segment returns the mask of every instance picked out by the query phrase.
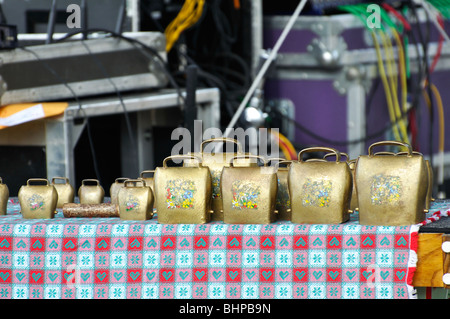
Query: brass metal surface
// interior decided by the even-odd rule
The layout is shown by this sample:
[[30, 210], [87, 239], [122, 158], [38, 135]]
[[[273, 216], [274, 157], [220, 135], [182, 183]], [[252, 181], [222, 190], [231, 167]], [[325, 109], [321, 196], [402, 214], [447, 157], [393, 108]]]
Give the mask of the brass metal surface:
[[[230, 160], [230, 167], [224, 167], [222, 174], [221, 191], [223, 198], [223, 208], [224, 222], [230, 224], [268, 224], [276, 220], [276, 212], [277, 180], [276, 168], [272, 166], [267, 166], [265, 159], [259, 156], [251, 155], [239, 155]], [[234, 165], [234, 161], [243, 157], [262, 160], [264, 166], [243, 167]]]
[[[70, 183], [68, 178], [64, 177], [53, 177], [51, 183], [53, 185], [56, 190], [58, 195], [57, 208], [62, 208], [65, 203], [73, 203], [74, 201], [74, 189]], [[58, 180], [65, 182], [63, 183], [57, 183]]]
[[[291, 203], [289, 193], [288, 176], [289, 170], [289, 166], [292, 162], [292, 160], [279, 159], [279, 163], [276, 163], [277, 185], [276, 210], [279, 212], [276, 216], [278, 220], [282, 220], [291, 221], [292, 214], [291, 207]], [[269, 159], [270, 162], [274, 159]], [[279, 166], [281, 165], [288, 165], [286, 166]]]
[[9, 197], [9, 189], [7, 185], [3, 183], [3, 181], [1, 177], [0, 178], [0, 215], [6, 215], [7, 213], [7, 205]]
[[55, 217], [58, 195], [54, 186], [46, 179], [37, 178], [27, 179], [27, 184], [20, 187], [18, 194], [19, 202], [22, 216], [26, 219], [50, 219]]
[[147, 186], [145, 181], [141, 179], [128, 179], [123, 183], [123, 187], [119, 189], [118, 194], [119, 213], [120, 219], [127, 220], [147, 220], [153, 218], [153, 211], [154, 197], [150, 186]]
[[352, 176], [352, 192], [350, 204], [350, 210], [354, 212], [355, 211], [358, 209], [358, 199], [357, 195], [356, 176], [356, 159], [352, 160], [349, 160], [348, 163]]
[[82, 179], [82, 184], [78, 190], [78, 194], [79, 198], [81, 204], [99, 204], [103, 202], [105, 193], [103, 188], [100, 184], [98, 180], [94, 179]]
[[[433, 195], [432, 197], [433, 191], [434, 175], [432, 167], [429, 161], [430, 160], [425, 160], [427, 171], [428, 178], [427, 193], [425, 203], [425, 209], [428, 210], [431, 206], [431, 202], [434, 201]], [[419, 152], [413, 151], [412, 154], [415, 155], [424, 156]], [[399, 155], [407, 155], [407, 152], [400, 152], [396, 154]]]
[[111, 203], [114, 204], [118, 204], [118, 193], [120, 189], [124, 187], [124, 182], [130, 178], [124, 177], [120, 177], [115, 179], [114, 183], [111, 184], [110, 189], [110, 193]]
[[[358, 157], [356, 165], [356, 181], [358, 192], [359, 220], [361, 225], [372, 225], [399, 226], [415, 224], [425, 220], [425, 204], [428, 185], [428, 173], [425, 161], [421, 155], [414, 155], [410, 145], [395, 141], [384, 141], [370, 145], [368, 155]], [[373, 152], [373, 148], [383, 145], [390, 145], [402, 147], [408, 149], [407, 155], [403, 156], [390, 155], [376, 156]]]
[[[213, 221], [223, 221], [223, 197], [221, 193], [221, 178], [223, 167], [230, 167], [230, 160], [238, 155], [245, 155], [240, 142], [231, 138], [213, 138], [205, 140], [201, 143], [200, 152], [192, 155], [202, 158], [202, 167], [208, 167], [211, 175], [212, 191], [212, 198], [211, 205], [213, 212], [211, 219]], [[237, 148], [237, 152], [221, 152], [217, 153], [212, 151], [205, 151], [205, 146], [209, 144], [216, 144], [218, 143], [230, 143], [235, 144]], [[236, 166], [249, 167], [258, 165], [247, 158], [241, 158], [238, 163], [235, 163]], [[192, 165], [190, 160], [185, 160], [186, 166]]]
[[[145, 170], [140, 173], [140, 179], [143, 179], [146, 183], [146, 185], [150, 187], [154, 193], [154, 176], [155, 170]], [[147, 176], [151, 174], [151, 177]]]
[[[341, 155], [339, 151], [335, 149], [326, 147], [313, 147], [304, 149], [298, 153], [298, 161], [294, 161], [290, 166], [288, 179], [292, 211], [292, 222], [296, 223], [317, 224], [336, 224], [346, 222], [349, 218], [349, 211], [352, 189], [352, 175], [349, 166], [346, 162], [341, 162]], [[324, 161], [302, 161], [303, 154], [311, 152], [332, 152], [336, 157], [336, 162]]]
[[[201, 224], [209, 222], [213, 212], [211, 208], [212, 191], [211, 176], [209, 168], [201, 166], [201, 158], [193, 155], [175, 155], [164, 158], [163, 167], [156, 167], [154, 178], [155, 184], [155, 199], [158, 222], [164, 224]], [[166, 162], [176, 160], [174, 159], [193, 160], [198, 161], [195, 167], [190, 166], [174, 167], [168, 167]]]

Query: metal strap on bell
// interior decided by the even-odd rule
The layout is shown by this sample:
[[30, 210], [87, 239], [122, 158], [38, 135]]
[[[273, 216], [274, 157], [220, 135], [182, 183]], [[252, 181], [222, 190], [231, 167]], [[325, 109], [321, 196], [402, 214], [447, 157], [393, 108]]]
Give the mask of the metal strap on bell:
[[[413, 155], [412, 149], [409, 144], [396, 141], [383, 141], [369, 145], [368, 155], [359, 156], [356, 166], [356, 180], [358, 192], [359, 220], [361, 225], [372, 225], [399, 226], [415, 224], [425, 220], [425, 203], [428, 186], [428, 173], [424, 159], [421, 155]], [[376, 156], [372, 150], [376, 147], [390, 145], [407, 149], [407, 154], [403, 156], [388, 155]]]
[[[277, 177], [277, 186], [276, 209], [279, 212], [276, 216], [278, 221], [279, 220], [291, 221], [291, 204], [290, 200], [289, 191], [288, 178], [289, 166], [292, 162], [292, 160], [287, 160], [283, 158], [271, 158], [267, 161], [279, 161], [275, 164]], [[281, 166], [285, 164], [287, 166]]]
[[[208, 139], [202, 142], [200, 148], [200, 154], [193, 154], [202, 158], [202, 166], [209, 168], [211, 176], [212, 186], [212, 211], [213, 209], [212, 221], [223, 221], [223, 203], [221, 191], [221, 178], [223, 167], [230, 167], [230, 161], [233, 157], [244, 154], [241, 143], [235, 139], [220, 137], [216, 138]], [[216, 153], [213, 149], [205, 151], [205, 146], [209, 144], [216, 144], [218, 143], [230, 143], [235, 144], [237, 148], [237, 152], [226, 152]], [[258, 165], [253, 163], [248, 159], [243, 158], [235, 165], [245, 167]], [[187, 167], [189, 166], [190, 161], [185, 161]], [[214, 146], [210, 145], [211, 149]]]
[[[355, 179], [355, 175], [356, 159], [350, 160], [348, 154], [344, 152], [340, 152], [342, 157], [343, 154], [346, 158], [346, 161], [350, 169], [352, 176], [352, 193], [351, 197], [349, 210], [353, 212], [357, 210], [358, 209], [356, 181]], [[329, 153], [324, 156], [324, 159], [334, 155], [333, 153]]]
[[[333, 148], [323, 147], [312, 147], [301, 150], [298, 155], [298, 161], [294, 161], [290, 166], [288, 181], [291, 201], [292, 217], [292, 222], [296, 223], [317, 224], [335, 224], [342, 223], [348, 220], [350, 212], [349, 208], [352, 190], [352, 177], [349, 165], [345, 162], [341, 162], [341, 153], [337, 150]], [[321, 159], [312, 161], [303, 161], [303, 155], [311, 152], [320, 152], [333, 153], [337, 160], [333, 162]]]
[[7, 213], [7, 205], [9, 197], [9, 189], [6, 184], [4, 184], [2, 179], [0, 176], [0, 215], [6, 215]]
[[[164, 224], [201, 224], [209, 222], [213, 211], [211, 209], [211, 177], [209, 168], [201, 166], [201, 158], [191, 155], [175, 155], [164, 158], [163, 167], [156, 167], [154, 178], [155, 184], [155, 199], [158, 222]], [[196, 166], [168, 167], [166, 162], [176, 160], [174, 159], [194, 160], [198, 163]]]
[[124, 187], [124, 182], [130, 178], [124, 177], [120, 177], [115, 179], [114, 183], [111, 184], [110, 189], [110, 193], [111, 203], [114, 204], [118, 204], [118, 193], [120, 189]]
[[100, 183], [97, 179], [84, 179], [81, 186], [79, 187], [78, 192], [79, 199], [81, 204], [99, 204], [103, 202], [105, 193], [103, 188]]
[[[276, 214], [279, 213], [275, 210], [277, 190], [277, 181], [276, 168], [271, 166], [267, 166], [267, 162], [263, 157], [254, 155], [238, 155], [231, 159], [229, 167], [224, 167], [221, 182], [221, 191], [223, 198], [223, 210], [224, 222], [230, 224], [268, 224], [276, 220]], [[235, 161], [243, 160], [256, 159], [261, 161], [264, 166], [260, 166], [244, 167], [235, 165]]]
[[[435, 200], [432, 195], [433, 191], [434, 175], [433, 170], [429, 161], [430, 160], [425, 160], [426, 166], [427, 167], [428, 179], [427, 193], [425, 203], [425, 210], [429, 210], [431, 206], [431, 202]], [[421, 152], [413, 151], [412, 154], [415, 155], [423, 156]], [[396, 154], [399, 155], [407, 155], [407, 152], [400, 152]]]
[[128, 179], [123, 182], [123, 186], [118, 190], [117, 199], [119, 207], [119, 215], [121, 220], [147, 220], [153, 218], [153, 211], [154, 197], [151, 188], [147, 185], [145, 180], [141, 179]]
[[22, 215], [26, 219], [50, 219], [55, 217], [58, 195], [56, 190], [53, 185], [51, 185], [47, 179], [39, 178], [32, 178], [27, 180], [27, 184], [20, 187], [18, 194], [18, 197]]
[[[53, 177], [51, 183], [53, 185], [56, 190], [58, 195], [57, 208], [62, 208], [65, 203], [73, 203], [74, 201], [74, 189], [70, 183], [68, 178], [66, 177]], [[64, 182], [62, 183], [57, 183], [58, 180]]]
[[[145, 170], [140, 173], [140, 178], [144, 180], [145, 181], [147, 186], [151, 187], [151, 188], [154, 193], [154, 176], [155, 170]], [[149, 176], [147, 175], [151, 175], [151, 177]]]

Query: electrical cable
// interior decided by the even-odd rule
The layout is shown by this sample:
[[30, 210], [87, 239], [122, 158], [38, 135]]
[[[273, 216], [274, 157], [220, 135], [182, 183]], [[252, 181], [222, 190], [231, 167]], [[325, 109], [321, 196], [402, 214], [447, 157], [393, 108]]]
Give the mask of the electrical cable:
[[[430, 76], [428, 60], [428, 41], [425, 40], [423, 36], [417, 11], [414, 4], [410, 2], [410, 7], [415, 19], [417, 25], [417, 29], [420, 43], [422, 47], [423, 53], [423, 73], [419, 85], [421, 91], [425, 89], [428, 91], [427, 93], [429, 97], [431, 107], [429, 108], [430, 118], [430, 125], [428, 135], [428, 151], [430, 158], [430, 165], [433, 166], [433, 136], [434, 118], [433, 103], [431, 87], [425, 83], [430, 82]], [[429, 16], [427, 11], [425, 11], [426, 16], [428, 21]]]
[[291, 160], [291, 154], [286, 145], [279, 139], [273, 134], [274, 137], [276, 142], [278, 145], [284, 156], [287, 160]]
[[39, 57], [37, 53], [28, 48], [22, 47], [17, 47], [24, 51], [32, 54], [51, 74], [57, 78], [59, 82], [63, 84], [71, 93], [78, 105], [78, 109], [77, 116], [81, 114], [79, 113], [84, 113], [82, 117], [86, 119], [86, 125], [89, 144], [92, 157], [93, 161], [94, 171], [97, 179], [102, 185], [102, 181], [98, 165], [97, 156], [95, 150], [94, 143], [92, 137], [91, 129], [89, 120], [90, 118], [85, 113], [82, 107], [82, 103], [78, 96], [75, 92], [65, 80], [52, 68], [43, 60]]
[[401, 15], [398, 11], [393, 8], [392, 6], [385, 2], [383, 2], [382, 5], [383, 8], [388, 12], [393, 14], [402, 24], [406, 31], [411, 31], [411, 26], [405, 17]]
[[[443, 185], [444, 181], [444, 176], [443, 172], [444, 168], [444, 163], [445, 141], [445, 130], [444, 109], [442, 99], [438, 89], [433, 83], [429, 83], [434, 96], [437, 103], [439, 122], [439, 135], [438, 158], [438, 167], [439, 167], [437, 180], [439, 185]], [[423, 90], [423, 95], [426, 102], [428, 106], [428, 109], [432, 107], [431, 103], [431, 99], [426, 90]]]
[[129, 113], [124, 103], [122, 95], [115, 84], [112, 80], [108, 73], [101, 62], [96, 55], [94, 55], [87, 45], [84, 40], [81, 40], [82, 45], [85, 47], [89, 54], [103, 74], [104, 77], [109, 81], [113, 88], [118, 98], [123, 109], [124, 113], [125, 120], [131, 146], [132, 149], [136, 149], [136, 145], [135, 141], [133, 137], [132, 128], [129, 116]]
[[[385, 93], [386, 101], [388, 108], [391, 123], [399, 123], [398, 118], [397, 120], [394, 112], [393, 97], [392, 95], [390, 82], [386, 73], [386, 70], [383, 62], [383, 58], [381, 54], [381, 50], [379, 44], [375, 31], [367, 25], [367, 18], [365, 15], [368, 13], [364, 9], [358, 6], [340, 6], [340, 9], [347, 11], [351, 13], [361, 20], [366, 28], [371, 34], [375, 49], [377, 58], [378, 69]], [[397, 125], [392, 125], [392, 131], [396, 140], [402, 140], [399, 133]], [[385, 42], [384, 38], [384, 34], [380, 29], [379, 34], [384, 44]], [[384, 29], [383, 25], [379, 26]]]
[[286, 159], [291, 160], [296, 160], [297, 158], [296, 151], [295, 149], [288, 139], [283, 135], [281, 133], [270, 130], [269, 131], [275, 139], [279, 145], [279, 146], [286, 158]]
[[414, 2], [418, 4], [424, 9], [427, 14], [427, 15], [431, 17], [431, 21], [435, 26], [438, 30], [441, 35], [445, 38], [445, 40], [450, 42], [450, 38], [447, 34], [444, 29], [439, 22], [436, 17], [438, 11], [428, 2], [421, 0], [415, 0], [411, 1]]
[[[343, 141], [341, 140], [335, 140], [324, 137], [315, 133], [304, 126], [292, 118], [278, 110], [274, 108], [274, 111], [277, 111], [280, 115], [282, 117], [294, 125], [297, 129], [322, 143], [329, 144], [344, 146], [352, 145], [366, 142], [373, 139], [378, 138], [383, 135], [387, 132], [391, 130], [396, 123], [396, 122], [392, 123], [390, 122], [382, 129], [376, 132], [357, 139]], [[403, 114], [402, 118], [407, 116], [407, 114]]]
[[[53, 43], [62, 42], [74, 36], [84, 32], [88, 33], [102, 32], [108, 34], [112, 36], [126, 41], [133, 45], [145, 56], [151, 61], [155, 60], [152, 58], [155, 58], [162, 70], [168, 78], [170, 83], [177, 91], [180, 102], [178, 103], [182, 106], [184, 105], [185, 99], [181, 92], [181, 89], [170, 72], [168, 68], [167, 64], [163, 57], [153, 48], [142, 42], [136, 39], [128, 37], [122, 34], [118, 34], [113, 31], [101, 28], [92, 28], [87, 30], [77, 31], [71, 32], [56, 40], [55, 39]], [[147, 54], [148, 51], [151, 55]]]
[[166, 37], [166, 51], [169, 52], [170, 51], [182, 32], [196, 23], [200, 18], [202, 14], [205, 0], [185, 0], [185, 1], [180, 11], [176, 17], [166, 28], [164, 33]]
[[287, 137], [282, 134], [283, 133], [277, 132], [278, 138], [285, 144], [289, 151], [291, 155], [291, 159], [296, 160], [297, 158], [297, 152], [293, 145], [292, 144]]
[[[366, 28], [372, 36], [377, 56], [378, 68], [385, 92], [389, 115], [392, 123], [397, 123], [393, 128], [393, 132], [395, 139], [400, 140], [404, 142], [409, 143], [407, 128], [402, 115], [406, 112], [407, 98], [407, 89], [404, 53], [403, 49], [403, 45], [396, 29], [398, 28], [393, 22], [384, 10], [380, 10], [381, 16], [384, 22], [392, 33], [395, 40], [396, 40], [399, 59], [398, 71], [396, 73], [395, 61], [392, 44], [386, 33], [384, 25], [380, 25], [380, 28], [376, 34], [373, 29], [367, 25], [368, 15], [365, 5], [355, 5], [353, 6], [340, 6], [342, 10], [350, 12], [361, 20]], [[401, 101], [403, 112], [400, 108], [397, 93], [397, 89], [398, 83], [396, 75], [398, 73], [402, 88]], [[382, 57], [380, 48], [377, 37], [377, 33], [380, 38], [384, 48], [385, 59]], [[386, 60], [386, 70], [383, 61]]]
[[[298, 5], [289, 20], [278, 39], [273, 48], [270, 52], [268, 57], [260, 69], [253, 82], [240, 104], [236, 112], [227, 126], [227, 128], [233, 128], [239, 118], [254, 92], [258, 87], [269, 67], [272, 62], [277, 54], [287, 35], [290, 31], [301, 12], [306, 4], [307, 0], [302, 0]], [[230, 135], [232, 130], [226, 130]]]

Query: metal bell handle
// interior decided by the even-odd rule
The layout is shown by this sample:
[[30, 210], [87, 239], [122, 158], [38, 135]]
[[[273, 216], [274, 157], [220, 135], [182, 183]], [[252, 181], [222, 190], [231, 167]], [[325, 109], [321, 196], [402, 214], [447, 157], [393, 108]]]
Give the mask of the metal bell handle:
[[96, 185], [100, 185], [99, 181], [96, 179], [85, 179], [83, 180], [82, 181], [82, 185], [85, 185], [86, 182], [92, 182], [98, 184]]
[[238, 140], [230, 138], [220, 137], [218, 138], [214, 138], [208, 139], [202, 142], [201, 145], [200, 150], [203, 154], [203, 149], [205, 144], [211, 143], [224, 142], [228, 142], [233, 143], [237, 145], [238, 149], [237, 153], [239, 154], [243, 153], [242, 146], [240, 142]]
[[[377, 152], [372, 155], [376, 156], [393, 156], [397, 155], [396, 153], [387, 151], [379, 151], [381, 152]], [[409, 153], [405, 152], [405, 156], [406, 155]]]
[[116, 183], [120, 182], [124, 182], [130, 178], [122, 177], [118, 177], [120, 178], [116, 178], [115, 181]]
[[395, 141], [382, 141], [380, 142], [376, 142], [369, 146], [368, 150], [368, 154], [369, 156], [373, 156], [373, 148], [377, 146], [385, 145], [389, 145], [407, 148], [408, 150], [408, 152], [407, 156], [412, 156], [412, 146], [406, 143]]
[[282, 164], [286, 164], [288, 166], [294, 162], [293, 160], [289, 160], [283, 159], [283, 160], [276, 163], [275, 166], [275, 167], [279, 168], [279, 165]]
[[[128, 187], [129, 184], [133, 184], [132, 188], [133, 187], [146, 187], [146, 184], [144, 180], [140, 179], [128, 179], [124, 181], [124, 187]], [[141, 183], [142, 185], [143, 186], [138, 186], [138, 183]]]
[[274, 161], [280, 162], [285, 161], [287, 160], [284, 158], [268, 158], [267, 161], [268, 163]]
[[153, 173], [154, 175], [155, 171], [156, 170], [145, 170], [140, 173], [140, 177], [143, 178], [144, 175], [148, 173]]
[[309, 159], [308, 159], [304, 162], [329, 162], [325, 159], [313, 158]]
[[[422, 153], [417, 151], [413, 151], [412, 154], [413, 155], [423, 156], [423, 154]], [[408, 152], [399, 152], [394, 155], [401, 155], [399, 156], [408, 155]]]
[[[349, 158], [348, 154], [344, 152], [340, 152], [341, 156], [344, 155], [346, 158], [346, 162], [349, 162]], [[332, 153], [328, 153], [324, 155], [323, 159], [327, 159], [325, 158], [336, 155]]]
[[198, 167], [202, 166], [201, 165], [201, 158], [198, 157], [193, 155], [171, 155], [173, 156], [166, 157], [163, 161], [163, 167], [166, 168], [167, 168], [167, 161], [177, 159], [193, 159], [198, 161]]
[[55, 181], [58, 180], [63, 180], [66, 182], [63, 184], [69, 184], [69, 179], [66, 177], [53, 177], [51, 181], [52, 184], [55, 184]]
[[264, 166], [267, 166], [267, 162], [265, 158], [261, 156], [249, 154], [245, 154], [247, 155], [238, 155], [233, 157], [230, 161], [230, 165], [231, 167], [235, 166], [233, 164], [235, 159], [244, 158], [253, 158], [261, 160], [263, 162]]
[[29, 187], [31, 181], [32, 182], [46, 182], [47, 187], [49, 185], [49, 181], [47, 179], [41, 178], [31, 178], [27, 180], [27, 184]]
[[306, 148], [302, 150], [298, 153], [298, 161], [303, 163], [302, 156], [304, 153], [319, 152], [323, 152], [334, 153], [332, 154], [336, 156], [336, 162], [338, 163], [340, 162], [341, 154], [339, 151], [333, 148], [325, 147], [313, 147], [309, 148]]

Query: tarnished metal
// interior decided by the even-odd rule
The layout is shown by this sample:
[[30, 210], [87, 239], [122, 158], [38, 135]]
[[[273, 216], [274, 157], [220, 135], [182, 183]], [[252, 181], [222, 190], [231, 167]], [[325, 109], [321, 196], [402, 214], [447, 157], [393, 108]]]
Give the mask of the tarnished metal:
[[[225, 223], [234, 224], [268, 224], [276, 220], [276, 212], [277, 179], [276, 168], [272, 166], [267, 166], [267, 162], [263, 157], [254, 155], [238, 155], [231, 159], [229, 167], [224, 167], [221, 182], [221, 191], [223, 199], [223, 214]], [[264, 166], [242, 167], [238, 167], [234, 165], [234, 160], [242, 158], [256, 159], [261, 161]]]
[[[140, 178], [144, 180], [145, 181], [147, 186], [149, 186], [152, 190], [154, 193], [154, 176], [155, 170], [145, 170], [140, 173]], [[151, 177], [147, 176], [147, 175], [151, 174]]]
[[103, 188], [100, 184], [98, 180], [94, 179], [82, 179], [82, 184], [79, 189], [78, 192], [79, 199], [81, 204], [98, 204], [103, 202], [105, 193]]
[[0, 215], [6, 215], [7, 213], [7, 205], [9, 197], [9, 189], [6, 184], [4, 184], [2, 179], [0, 176]]
[[[209, 222], [213, 212], [211, 208], [212, 191], [211, 176], [210, 171], [208, 167], [203, 167], [201, 163], [201, 158], [193, 155], [175, 155], [164, 158], [163, 167], [156, 167], [154, 178], [155, 184], [155, 199], [158, 222], [164, 224], [201, 224]], [[185, 166], [179, 167], [168, 167], [166, 162], [176, 160], [194, 160], [198, 163], [194, 168], [191, 163], [189, 167]]]
[[[282, 220], [291, 221], [291, 205], [289, 193], [288, 176], [289, 170], [289, 166], [292, 162], [292, 160], [288, 160], [281, 158], [273, 159], [275, 158], [270, 158], [267, 162], [277, 160], [279, 161], [275, 164], [277, 175], [277, 186], [276, 209], [279, 212], [276, 216], [278, 220]], [[285, 164], [287, 166], [281, 166]]]
[[124, 220], [147, 220], [153, 218], [153, 209], [154, 199], [153, 192], [143, 179], [128, 179], [123, 184], [125, 185], [118, 191], [118, 201], [120, 218]]
[[[343, 152], [341, 152], [341, 158], [343, 154], [346, 158], [346, 161], [349, 166], [352, 176], [352, 193], [350, 203], [350, 211], [354, 212], [358, 209], [357, 192], [356, 182], [355, 177], [356, 159], [350, 160], [348, 154]], [[328, 157], [333, 156], [335, 155], [333, 153], [329, 153], [324, 156], [324, 160]]]
[[[205, 140], [201, 144], [200, 153], [192, 154], [202, 158], [202, 167], [208, 167], [211, 175], [212, 189], [212, 206], [213, 214], [210, 218], [214, 221], [223, 221], [223, 197], [221, 193], [221, 176], [224, 167], [230, 167], [230, 160], [237, 155], [244, 155], [241, 143], [235, 139], [229, 138], [220, 138], [214, 138]], [[235, 144], [237, 148], [237, 152], [228, 152], [218, 153], [205, 151], [205, 146], [209, 144], [213, 144], [216, 143], [231, 143]], [[258, 165], [253, 163], [246, 158], [241, 158], [239, 162], [235, 163], [236, 166], [248, 167]], [[185, 162], [185, 166], [189, 166], [192, 165], [191, 161], [187, 160]]]
[[47, 179], [36, 178], [28, 179], [28, 180], [26, 185], [21, 186], [18, 193], [18, 197], [22, 215], [26, 219], [50, 219], [55, 217], [58, 195], [54, 186], [50, 184]]
[[[348, 164], [341, 161], [341, 155], [339, 151], [335, 149], [326, 147], [313, 147], [301, 150], [298, 155], [298, 160], [291, 163], [289, 170], [289, 177], [288, 179], [292, 211], [292, 222], [296, 223], [317, 224], [336, 224], [348, 221], [350, 212], [349, 210], [352, 190], [352, 175]], [[314, 161], [303, 161], [303, 155], [310, 152], [320, 152], [333, 153], [337, 160], [333, 162], [321, 159]]]
[[[426, 164], [421, 155], [413, 155], [411, 145], [395, 141], [381, 141], [369, 146], [368, 155], [360, 156], [356, 164], [356, 180], [358, 191], [359, 221], [363, 225], [399, 226], [417, 224], [425, 219], [425, 204], [428, 186], [428, 174]], [[373, 151], [375, 147], [388, 145], [407, 149], [407, 154], [403, 156], [389, 155], [375, 156]]]
[[354, 160], [349, 160], [348, 163], [352, 176], [352, 184], [353, 184], [352, 188], [352, 192], [350, 204], [350, 210], [354, 212], [358, 210], [358, 196], [357, 192], [356, 175], [356, 159], [352, 159]]
[[67, 203], [66, 203], [62, 208], [63, 214], [65, 218], [100, 218], [115, 217], [119, 217], [119, 208], [117, 204], [108, 203], [92, 204]]
[[[58, 195], [57, 208], [62, 208], [65, 203], [73, 203], [74, 201], [74, 190], [71, 184], [70, 183], [68, 178], [64, 177], [53, 177], [51, 183], [53, 185], [56, 190]], [[65, 182], [63, 183], [57, 183], [58, 180], [63, 181]]]
[[118, 193], [120, 189], [124, 187], [124, 182], [130, 178], [124, 177], [120, 177], [115, 179], [114, 183], [111, 184], [110, 189], [110, 193], [111, 203], [116, 204], [118, 204]]
[[[425, 203], [425, 210], [429, 210], [431, 206], [431, 202], [435, 200], [434, 199], [432, 195], [433, 191], [434, 175], [433, 170], [429, 161], [430, 160], [425, 160], [427, 171], [428, 176], [428, 180], [427, 193]], [[419, 152], [413, 151], [412, 153], [413, 155], [417, 155], [424, 156]], [[407, 155], [407, 152], [400, 152], [396, 154], [399, 155]]]

